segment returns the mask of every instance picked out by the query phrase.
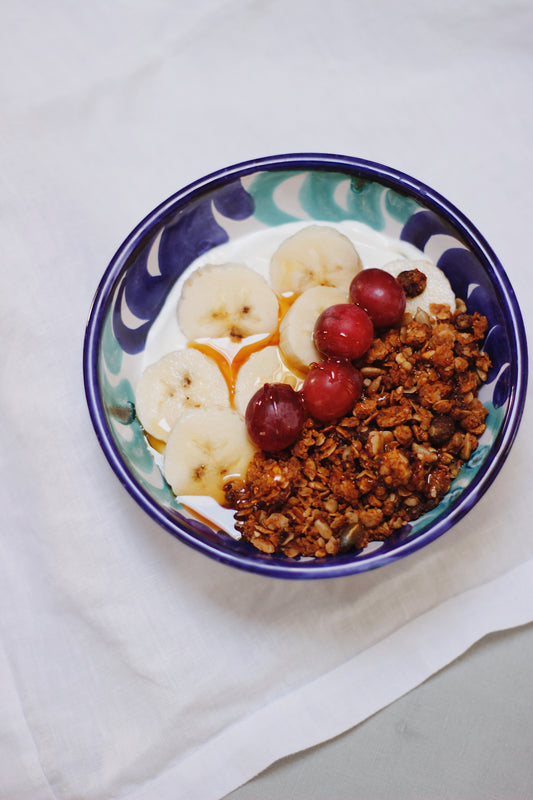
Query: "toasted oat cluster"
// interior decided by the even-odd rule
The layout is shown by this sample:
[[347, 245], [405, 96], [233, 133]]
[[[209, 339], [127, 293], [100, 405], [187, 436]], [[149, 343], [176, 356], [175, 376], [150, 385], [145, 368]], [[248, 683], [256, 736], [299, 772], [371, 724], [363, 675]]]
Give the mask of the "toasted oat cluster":
[[450, 488], [450, 483], [478, 445], [478, 438], [485, 429], [486, 409], [476, 395], [480, 386], [486, 379], [491, 360], [481, 348], [487, 328], [487, 319], [478, 313], [469, 314], [461, 300], [453, 314], [447, 306], [432, 306], [433, 319], [420, 310], [414, 318], [406, 314], [400, 327], [389, 330], [376, 338], [358, 365], [364, 378], [364, 392], [351, 414], [330, 425], [307, 419], [299, 439], [293, 445], [275, 456], [261, 451], [255, 455], [244, 479], [228, 481], [225, 488], [227, 505], [236, 509], [236, 526], [244, 538], [265, 553], [283, 552], [288, 557], [309, 556], [318, 558], [364, 547], [371, 541], [380, 540], [437, 505]]

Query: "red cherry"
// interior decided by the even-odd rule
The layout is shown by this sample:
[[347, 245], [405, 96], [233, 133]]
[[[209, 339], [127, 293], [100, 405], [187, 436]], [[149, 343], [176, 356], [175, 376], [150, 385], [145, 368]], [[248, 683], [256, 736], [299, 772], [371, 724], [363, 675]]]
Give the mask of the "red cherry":
[[321, 354], [330, 358], [336, 359], [355, 360], [364, 354], [372, 342], [374, 334], [373, 323], [365, 310], [357, 305], [350, 303], [341, 303], [326, 308], [319, 316], [314, 326], [313, 339], [316, 347]]
[[307, 410], [315, 419], [326, 422], [331, 422], [341, 418], [351, 411], [355, 403], [361, 395], [363, 385], [361, 374], [352, 364], [346, 361], [341, 362], [325, 360], [312, 366], [305, 379], [302, 388], [302, 396]]
[[245, 421], [248, 433], [252, 442], [265, 451], [274, 452], [284, 449], [294, 443], [302, 428], [305, 418], [305, 412], [300, 396], [290, 385], [282, 383], [266, 384], [257, 391], [249, 401], [245, 414]]
[[405, 294], [401, 285], [395, 277], [386, 271], [378, 268], [368, 268], [361, 271], [353, 278], [349, 290], [350, 300], [365, 309], [376, 327], [391, 327], [399, 323], [405, 310], [406, 302]]

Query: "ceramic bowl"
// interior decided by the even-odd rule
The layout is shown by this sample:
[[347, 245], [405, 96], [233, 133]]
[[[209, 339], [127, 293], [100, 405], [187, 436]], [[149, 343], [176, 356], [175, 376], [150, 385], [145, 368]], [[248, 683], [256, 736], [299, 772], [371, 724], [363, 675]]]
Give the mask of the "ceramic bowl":
[[[461, 212], [431, 188], [394, 169], [358, 158], [309, 153], [272, 156], [238, 164], [206, 176], [176, 193], [150, 213], [124, 241], [104, 273], [91, 308], [84, 345], [84, 377], [89, 410], [99, 442], [116, 476], [144, 511], [178, 540], [227, 565], [278, 578], [306, 579], [345, 576], [382, 566], [416, 551], [446, 532], [471, 509], [492, 483], [509, 452], [521, 418], [527, 384], [527, 356], [524, 329], [517, 301], [505, 272], [484, 238]], [[464, 299], [470, 312], [477, 310], [487, 316], [490, 325], [485, 345], [493, 364], [479, 397], [488, 410], [487, 427], [474, 454], [453, 482], [449, 492], [435, 509], [408, 525], [382, 543], [376, 543], [363, 550], [320, 559], [295, 559], [261, 553], [250, 545], [201, 522], [172, 495], [136, 417], [134, 390], [138, 379], [149, 332], [168, 295], [184, 270], [198, 257], [221, 244], [260, 230], [302, 220], [330, 223], [354, 219], [416, 246], [445, 272], [456, 294]]]

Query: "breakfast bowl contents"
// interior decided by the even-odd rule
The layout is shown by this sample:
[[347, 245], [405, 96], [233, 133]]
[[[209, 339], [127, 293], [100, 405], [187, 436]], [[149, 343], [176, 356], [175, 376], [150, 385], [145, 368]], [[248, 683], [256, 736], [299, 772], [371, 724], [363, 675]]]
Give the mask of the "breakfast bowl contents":
[[505, 272], [480, 234], [454, 207], [428, 187], [385, 166], [341, 156], [298, 154], [261, 159], [226, 169], [186, 187], [150, 214], [120, 247], [97, 289], [85, 337], [84, 374], [89, 411], [102, 448], [118, 478], [143, 509], [178, 539], [229, 565], [279, 578], [317, 578], [343, 576], [384, 565], [428, 544], [462, 518], [493, 482], [517, 433], [525, 396], [527, 354], [520, 311]]

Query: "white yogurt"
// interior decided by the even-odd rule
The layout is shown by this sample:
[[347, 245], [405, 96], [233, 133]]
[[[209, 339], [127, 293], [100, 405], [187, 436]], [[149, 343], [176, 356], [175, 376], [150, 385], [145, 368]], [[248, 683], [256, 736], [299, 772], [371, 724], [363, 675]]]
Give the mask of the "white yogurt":
[[[344, 221], [338, 223], [306, 221], [291, 223], [251, 233], [214, 248], [194, 261], [184, 272], [170, 291], [164, 305], [153, 324], [148, 335], [142, 361], [141, 370], [154, 363], [169, 352], [186, 347], [187, 342], [178, 325], [177, 308], [183, 285], [193, 271], [207, 264], [242, 263], [253, 269], [268, 280], [270, 259], [281, 243], [301, 229], [311, 224], [320, 224], [335, 228], [351, 240], [361, 259], [364, 268], [380, 267], [403, 260], [427, 263], [428, 259], [419, 249], [410, 244], [375, 231], [367, 225], [353, 221]], [[212, 522], [214, 526], [225, 531], [234, 538], [239, 539], [240, 535], [234, 528], [233, 520], [234, 510], [222, 508], [212, 498], [203, 496], [179, 497], [184, 504]], [[431, 268], [441, 274], [438, 296], [433, 297], [430, 285], [424, 294], [429, 302], [445, 302], [446, 292], [441, 286], [448, 283], [443, 273], [434, 266]], [[162, 457], [155, 452], [156, 459], [162, 467]], [[150, 258], [157, 258], [156, 247]], [[448, 297], [454, 298], [450, 287]], [[396, 273], [394, 267], [391, 272]]]
[[170, 292], [164, 305], [150, 330], [143, 355], [142, 369], [172, 351], [186, 346], [187, 341], [179, 329], [176, 310], [183, 284], [194, 270], [206, 264], [223, 264], [227, 262], [242, 263], [255, 270], [268, 280], [270, 258], [283, 241], [301, 229], [311, 224], [320, 224], [335, 228], [351, 240], [360, 256], [364, 268], [379, 267], [399, 259], [406, 259], [418, 261], [427, 259], [419, 249], [410, 244], [378, 232], [365, 224], [353, 221], [344, 221], [336, 223], [303, 221], [270, 228], [243, 236], [212, 249], [194, 261], [182, 274]]

